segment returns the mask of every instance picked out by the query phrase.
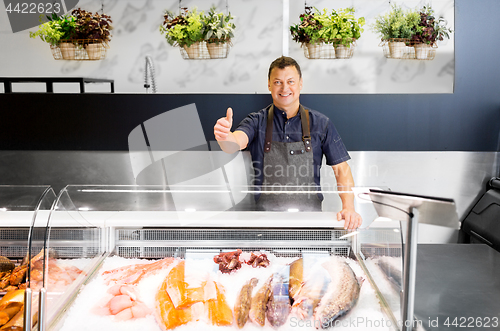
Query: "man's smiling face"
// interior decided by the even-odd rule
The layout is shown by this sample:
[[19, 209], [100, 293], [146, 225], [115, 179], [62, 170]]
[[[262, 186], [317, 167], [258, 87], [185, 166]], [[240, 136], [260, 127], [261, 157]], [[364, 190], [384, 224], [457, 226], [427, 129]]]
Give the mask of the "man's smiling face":
[[268, 83], [268, 87], [276, 107], [287, 112], [297, 112], [299, 105], [300, 92], [302, 88], [302, 79], [294, 66], [288, 66], [282, 69], [277, 68], [272, 69]]

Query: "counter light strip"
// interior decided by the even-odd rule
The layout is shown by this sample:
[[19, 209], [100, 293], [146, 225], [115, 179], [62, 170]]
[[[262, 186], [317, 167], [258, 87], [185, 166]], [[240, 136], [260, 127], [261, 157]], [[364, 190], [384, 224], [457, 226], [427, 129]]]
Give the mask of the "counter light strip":
[[[101, 190], [89, 189], [85, 189], [81, 192], [96, 193], [150, 193], [232, 193], [228, 190], [152, 190]], [[338, 194], [343, 193], [347, 193], [354, 194], [353, 191], [306, 191], [252, 191], [242, 190], [241, 193], [256, 193], [258, 192], [267, 194], [271, 193], [275, 194], [292, 193], [302, 193], [306, 194], [315, 193], [336, 193]]]
[[239, 191], [242, 193], [258, 193], [271, 194], [277, 193], [275, 194], [292, 193], [302, 193], [306, 194], [315, 193], [347, 193], [354, 194], [354, 192], [352, 191]]
[[97, 193], [101, 192], [104, 193], [230, 193], [230, 191], [228, 190], [107, 190], [87, 189], [83, 189], [82, 192]]

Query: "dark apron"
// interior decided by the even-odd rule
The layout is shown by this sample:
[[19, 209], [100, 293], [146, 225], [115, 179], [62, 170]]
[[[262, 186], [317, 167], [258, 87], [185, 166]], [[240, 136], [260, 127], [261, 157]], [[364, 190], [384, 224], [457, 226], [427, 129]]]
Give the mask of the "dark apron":
[[[290, 209], [297, 209], [300, 211], [321, 211], [321, 202], [316, 191], [317, 187], [314, 181], [313, 153], [310, 133], [309, 118], [309, 113], [301, 104], [299, 108], [302, 125], [302, 141], [289, 143], [272, 141], [274, 110], [274, 105], [271, 105], [268, 115], [266, 129], [265, 146], [264, 144], [263, 181], [260, 197], [257, 202], [257, 209], [267, 211], [286, 211]], [[267, 192], [279, 192], [277, 193], [265, 193]]]

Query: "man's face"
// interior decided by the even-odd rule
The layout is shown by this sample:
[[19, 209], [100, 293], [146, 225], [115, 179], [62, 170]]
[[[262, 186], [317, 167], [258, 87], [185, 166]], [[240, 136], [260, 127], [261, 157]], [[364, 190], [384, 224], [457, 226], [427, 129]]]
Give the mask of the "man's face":
[[300, 92], [302, 88], [302, 79], [294, 66], [288, 66], [282, 69], [276, 68], [272, 69], [268, 83], [268, 87], [273, 99], [275, 106], [286, 111], [287, 110], [295, 110], [289, 107], [298, 107], [299, 103]]

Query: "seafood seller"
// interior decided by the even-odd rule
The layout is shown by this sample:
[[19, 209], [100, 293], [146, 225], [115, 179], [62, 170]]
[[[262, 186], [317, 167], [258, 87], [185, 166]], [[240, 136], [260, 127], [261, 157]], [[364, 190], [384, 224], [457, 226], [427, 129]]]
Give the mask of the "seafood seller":
[[[301, 105], [299, 99], [303, 83], [300, 66], [293, 58], [282, 56], [271, 63], [268, 74], [268, 87], [274, 102], [264, 109], [250, 114], [241, 122], [234, 132], [231, 132], [233, 112], [231, 107], [227, 109], [226, 117], [220, 118], [214, 127], [215, 137], [223, 151], [231, 153], [244, 149], [250, 151], [255, 172], [255, 186], [262, 188], [256, 195], [256, 202], [258, 210], [286, 210], [294, 207], [302, 211], [321, 211], [322, 194], [313, 192], [320, 188], [320, 170], [323, 154], [326, 158], [326, 164], [332, 166], [339, 190], [345, 191], [350, 190], [354, 183], [350, 167], [347, 162], [350, 157], [341, 139], [332, 122], [324, 114]], [[344, 228], [353, 229], [361, 226], [362, 218], [354, 209], [354, 195], [350, 193], [339, 193], [343, 209], [336, 215], [339, 221], [344, 219]], [[269, 188], [284, 190], [293, 190], [295, 193], [281, 194], [265, 194]], [[304, 190], [299, 195], [298, 190]]]

